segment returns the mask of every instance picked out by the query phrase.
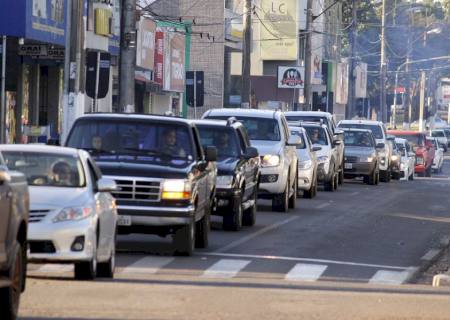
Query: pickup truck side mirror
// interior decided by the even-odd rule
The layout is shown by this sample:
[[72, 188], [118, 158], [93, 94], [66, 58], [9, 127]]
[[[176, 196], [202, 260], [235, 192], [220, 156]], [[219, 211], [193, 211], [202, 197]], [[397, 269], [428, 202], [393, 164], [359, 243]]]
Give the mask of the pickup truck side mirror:
[[383, 149], [385, 146], [385, 144], [383, 143], [378, 143], [376, 146], [377, 149]]
[[207, 146], [205, 152], [205, 160], [208, 162], [213, 162], [217, 161], [217, 148], [212, 146]]
[[287, 143], [288, 146], [298, 146], [302, 144], [302, 140], [301, 137], [300, 137], [296, 135], [291, 135], [288, 140]]
[[11, 178], [7, 170], [7, 169], [2, 166], [0, 166], [0, 185], [2, 185], [6, 182], [8, 182], [12, 179]]
[[338, 146], [342, 144], [342, 141], [340, 140], [334, 140], [333, 143], [334, 146]]
[[247, 147], [244, 154], [244, 158], [246, 159], [250, 159], [255, 158], [259, 156], [259, 154], [258, 150], [254, 147]]
[[322, 147], [318, 146], [315, 146], [311, 148], [311, 150], [312, 152], [316, 152], [322, 150]]

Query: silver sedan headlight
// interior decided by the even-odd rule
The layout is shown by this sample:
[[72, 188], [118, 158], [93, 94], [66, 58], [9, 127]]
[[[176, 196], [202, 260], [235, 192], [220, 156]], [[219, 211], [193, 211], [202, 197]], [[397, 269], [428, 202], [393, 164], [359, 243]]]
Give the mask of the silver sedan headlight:
[[55, 223], [67, 221], [77, 221], [85, 219], [91, 217], [94, 213], [94, 209], [91, 207], [67, 207], [69, 208], [64, 208], [52, 221]]

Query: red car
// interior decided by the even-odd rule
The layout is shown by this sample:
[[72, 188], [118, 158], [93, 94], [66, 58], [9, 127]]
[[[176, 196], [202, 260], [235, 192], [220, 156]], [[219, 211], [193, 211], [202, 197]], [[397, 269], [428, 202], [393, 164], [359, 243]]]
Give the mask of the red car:
[[426, 139], [426, 133], [414, 131], [393, 130], [389, 130], [388, 133], [397, 137], [406, 139], [412, 147], [416, 155], [415, 173], [421, 176], [431, 176], [432, 166], [434, 159], [435, 154], [435, 150], [432, 142]]

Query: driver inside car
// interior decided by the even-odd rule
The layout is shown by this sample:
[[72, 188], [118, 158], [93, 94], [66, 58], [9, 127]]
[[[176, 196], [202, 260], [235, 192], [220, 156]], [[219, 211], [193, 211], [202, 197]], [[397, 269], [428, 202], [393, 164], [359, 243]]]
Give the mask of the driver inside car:
[[58, 185], [69, 186], [73, 185], [72, 176], [71, 166], [67, 163], [64, 161], [59, 161], [54, 164], [52, 169], [53, 173], [53, 181]]
[[163, 133], [163, 144], [160, 150], [160, 152], [164, 155], [169, 156], [173, 156], [186, 157], [186, 153], [183, 148], [179, 147], [177, 144], [177, 136], [176, 131], [175, 129], [167, 128]]

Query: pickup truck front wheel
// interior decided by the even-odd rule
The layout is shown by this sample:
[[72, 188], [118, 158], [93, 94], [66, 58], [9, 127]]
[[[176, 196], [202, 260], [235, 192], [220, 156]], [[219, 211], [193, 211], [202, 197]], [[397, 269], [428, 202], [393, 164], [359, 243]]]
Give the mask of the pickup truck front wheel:
[[21, 248], [20, 244], [17, 243], [14, 248], [13, 253], [13, 262], [8, 271], [7, 275], [12, 284], [8, 287], [2, 288], [0, 290], [0, 319], [16, 319], [18, 314], [19, 305], [20, 299], [20, 295], [22, 290], [23, 274], [23, 257]]
[[195, 223], [193, 219], [192, 219], [189, 224], [182, 227], [177, 230], [173, 236], [173, 240], [175, 247], [175, 254], [177, 255], [188, 256], [192, 255], [195, 247]]
[[202, 219], [196, 223], [195, 243], [195, 247], [198, 248], [207, 248], [208, 246], [209, 241], [210, 221], [210, 210], [211, 206], [208, 206], [204, 209], [205, 213]]
[[251, 226], [255, 225], [256, 221], [257, 207], [257, 191], [256, 188], [253, 196], [254, 204], [254, 205], [244, 211], [243, 216], [243, 225], [246, 226]]
[[380, 181], [382, 182], [386, 182], [384, 183], [390, 182], [391, 178], [391, 172], [388, 168], [388, 170], [380, 171]]
[[224, 215], [223, 218], [223, 226], [224, 230], [231, 231], [239, 231], [242, 227], [243, 215], [242, 200], [241, 196], [236, 196], [233, 200], [231, 204], [229, 212]]
[[275, 195], [272, 201], [272, 209], [273, 211], [282, 212], [288, 212], [289, 206], [289, 195], [290, 181], [288, 180], [283, 193], [278, 195]]

